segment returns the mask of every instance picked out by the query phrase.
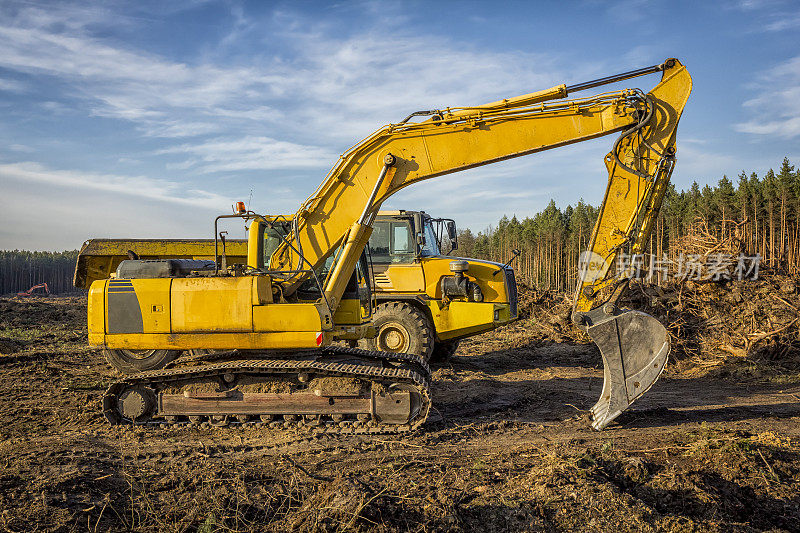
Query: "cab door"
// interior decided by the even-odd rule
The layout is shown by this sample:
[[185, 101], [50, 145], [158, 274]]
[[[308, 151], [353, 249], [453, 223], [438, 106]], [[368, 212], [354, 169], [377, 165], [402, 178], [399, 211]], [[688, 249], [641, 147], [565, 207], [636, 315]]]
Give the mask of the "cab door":
[[375, 221], [373, 225], [373, 231], [369, 243], [374, 275], [374, 285], [377, 292], [404, 293], [417, 293], [424, 292], [425, 284], [424, 274], [417, 257], [416, 244], [410, 222], [406, 219], [400, 218]]

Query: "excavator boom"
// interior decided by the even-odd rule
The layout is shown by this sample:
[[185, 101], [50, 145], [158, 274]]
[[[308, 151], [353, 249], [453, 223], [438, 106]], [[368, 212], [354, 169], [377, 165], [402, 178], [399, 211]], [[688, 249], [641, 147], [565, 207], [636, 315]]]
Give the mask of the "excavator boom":
[[[463, 170], [587, 140], [636, 127], [640, 133], [643, 113], [650, 111], [648, 128], [641, 133], [651, 135], [648, 141], [655, 150], [632, 152], [627, 141], [614, 148], [629, 162], [645, 165], [644, 160], [674, 145], [674, 131], [691, 88], [691, 80], [684, 66], [671, 58], [664, 64], [569, 87], [562, 85], [550, 89], [480, 106], [427, 111], [432, 116], [423, 122], [390, 124], [378, 130], [346, 152], [314, 193], [301, 206], [294, 217], [298, 231], [289, 239], [293, 243], [296, 236], [306, 262], [317, 266], [343, 243], [352, 226], [366, 212], [375, 212], [388, 197], [405, 187], [424, 180]], [[631, 89], [605, 93], [581, 99], [563, 99], [571, 92], [657, 71], [663, 71], [662, 81], [647, 95]], [[297, 265], [300, 259], [285, 245], [273, 257], [272, 267], [286, 269]], [[611, 227], [628, 230], [628, 222], [608, 217], [607, 222], [595, 232], [603, 236]], [[395, 162], [384, 171], [386, 155], [393, 155]], [[295, 286], [308, 277], [300, 273]], [[647, 105], [648, 100], [658, 103], [657, 109]]]

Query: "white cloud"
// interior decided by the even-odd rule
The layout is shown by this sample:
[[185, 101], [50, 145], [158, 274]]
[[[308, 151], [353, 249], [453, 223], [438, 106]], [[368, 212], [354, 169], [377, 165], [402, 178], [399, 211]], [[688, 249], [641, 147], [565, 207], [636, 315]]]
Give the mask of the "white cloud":
[[228, 172], [246, 170], [262, 170], [296, 168], [330, 168], [339, 156], [335, 153], [322, 148], [281, 141], [266, 137], [245, 137], [232, 139], [218, 138], [201, 143], [187, 144], [159, 150], [156, 154], [186, 154], [195, 156], [177, 165], [183, 168], [197, 168], [204, 173], [217, 172]]
[[28, 153], [35, 152], [35, 149], [31, 147], [25, 145], [19, 144], [13, 144], [8, 146], [8, 149], [15, 152], [23, 152]]
[[781, 120], [765, 121], [751, 121], [737, 125], [737, 130], [746, 133], [765, 135], [776, 135], [781, 137], [790, 138], [800, 135], [800, 116], [796, 117], [792, 117]]
[[698, 143], [682, 139], [679, 134], [677, 142], [677, 162], [672, 181], [678, 189], [686, 189], [690, 186], [692, 181], [697, 181], [701, 186], [706, 183], [713, 185], [724, 175], [735, 181], [735, 177], [743, 170], [749, 175], [753, 170], [762, 176], [771, 167], [776, 166], [776, 161], [771, 153], [762, 153], [758, 155], [715, 148], [715, 143], [708, 145], [702, 142]]
[[219, 132], [219, 126], [209, 122], [197, 122], [178, 120], [166, 120], [159, 123], [147, 123], [139, 129], [147, 136], [152, 137], [182, 138], [189, 137], [196, 137]]
[[0, 91], [10, 92], [15, 93], [23, 93], [27, 90], [27, 86], [23, 83], [17, 80], [8, 79], [0, 78]]
[[774, 7], [778, 2], [775, 0], [739, 0], [735, 6], [744, 11], [750, 11], [761, 10], [767, 8]]
[[[76, 21], [57, 31], [50, 16], [42, 16], [42, 9], [24, 9], [12, 22], [0, 25], [0, 41], [5, 51], [0, 57], [0, 66], [25, 73], [48, 75], [69, 81], [80, 93], [93, 100], [95, 114], [144, 122], [159, 121], [177, 111], [225, 117], [267, 120], [283, 117], [268, 100], [295, 108], [310, 119], [327, 117], [345, 124], [368, 120], [369, 131], [387, 120], [399, 120], [411, 107], [462, 105], [507, 96], [510, 90], [530, 91], [561, 80], [552, 58], [540, 54], [479, 51], [442, 38], [366, 31], [345, 39], [307, 24], [288, 24], [284, 31], [269, 36], [293, 48], [291, 55], [252, 59], [250, 65], [234, 67], [204, 63], [194, 64], [174, 62], [158, 56], [110, 44], [95, 37]], [[252, 32], [252, 23], [238, 21], [235, 27]]]
[[[131, 125], [132, 133], [145, 140], [147, 148], [134, 147], [112, 157], [121, 162], [133, 152], [141, 162], [142, 176], [125, 176], [54, 169], [34, 162], [0, 165], [0, 180], [32, 186], [74, 188], [93, 198], [113, 198], [108, 205], [135, 204], [142, 199], [172, 202], [187, 209], [194, 206], [227, 211], [230, 199], [174, 181], [153, 178], [155, 168], [190, 170], [198, 174], [222, 173], [239, 185], [249, 179], [236, 174], [253, 170], [296, 172], [279, 183], [291, 183], [291, 188], [276, 195], [273, 187], [254, 195], [272, 212], [291, 212], [351, 144], [388, 122], [395, 122], [415, 110], [484, 103], [564, 83], [581, 82], [622, 68], [616, 56], [604, 63], [587, 59], [583, 64], [569, 60], [570, 70], [560, 67], [556, 56], [512, 50], [496, 51], [435, 35], [421, 35], [392, 22], [392, 31], [377, 30], [385, 24], [365, 24], [363, 30], [344, 31], [322, 22], [281, 12], [273, 16], [273, 25], [256, 23], [234, 9], [234, 24], [213, 52], [177, 60], [120, 43], [112, 37], [118, 24], [139, 25], [104, 9], [84, 10], [77, 6], [74, 14], [70, 9], [27, 7], [0, 18], [0, 67], [57, 86], [60, 101], [44, 104], [61, 113], [110, 118]], [[595, 204], [607, 181], [601, 161], [611, 141], [594, 141], [572, 148], [455, 174], [411, 188], [397, 196], [405, 208], [443, 210], [442, 215], [459, 216], [463, 225], [479, 229], [514, 211], [523, 217], [544, 206], [552, 195], [562, 204], [575, 203], [580, 196]], [[249, 44], [264, 40], [264, 54], [230, 57], [225, 54], [246, 38]], [[636, 65], [654, 52], [649, 47], [636, 47], [622, 61]], [[380, 17], [386, 7], [374, 3], [372, 17]], [[586, 186], [585, 175], [598, 177]], [[155, 137], [162, 148], [152, 150]]]
[[[88, 99], [93, 115], [136, 121], [156, 130], [162, 126], [161, 135], [168, 135], [171, 126], [178, 136], [185, 136], [191, 125], [198, 121], [192, 115], [225, 116], [226, 106], [240, 107], [255, 100], [252, 96], [268, 92], [269, 76], [262, 76], [262, 71], [249, 67], [221, 67], [208, 63], [192, 65], [171, 61], [162, 57], [110, 44], [92, 36], [88, 28], [101, 22], [118, 28], [119, 22], [110, 15], [102, 14], [81, 19], [55, 8], [66, 19], [58, 22], [42, 8], [20, 9], [14, 16], [5, 17], [0, 25], [0, 67], [31, 75], [52, 77], [68, 84], [77, 96]], [[175, 125], [181, 114], [190, 115], [188, 126]]]
[[[95, 189], [77, 189], [66, 186], [53, 185], [47, 187], [47, 193], [43, 193], [41, 185], [36, 183], [23, 182], [16, 185], [13, 197], [0, 197], [0, 206], [4, 223], [0, 226], [0, 249], [53, 250], [77, 249], [87, 238], [213, 238], [213, 213], [190, 205], [143, 201], [131, 202], [128, 196]], [[231, 238], [242, 238], [239, 225], [228, 228]], [[43, 212], [47, 216], [35, 216]], [[30, 211], [34, 205], [36, 212]]]
[[181, 184], [175, 182], [141, 176], [125, 176], [52, 169], [35, 162], [21, 162], [23, 163], [0, 164], [0, 181], [5, 191], [13, 191], [10, 181], [30, 183], [34, 182], [48, 186], [68, 187], [72, 189], [92, 190], [148, 199], [203, 208], [222, 210], [232, 203], [230, 199], [212, 192], [188, 188]]
[[789, 139], [800, 136], [800, 108], [797, 104], [800, 99], [800, 56], [796, 56], [762, 73], [752, 85], [753, 89], [759, 92], [759, 96], [745, 102], [743, 107], [752, 110], [753, 119], [740, 123], [735, 126], [736, 131], [758, 135], [769, 135]]
[[709, 139], [693, 138], [688, 138], [682, 137], [679, 139], [681, 145], [687, 144], [698, 145], [705, 145], [709, 143]]
[[795, 13], [797, 14], [780, 16], [775, 18], [764, 26], [764, 30], [772, 32], [776, 32], [800, 28], [800, 13]]
[[800, 28], [800, 11], [797, 9], [796, 2], [787, 2], [784, 0], [741, 0], [734, 7], [746, 13], [751, 18], [749, 31], [757, 33], [766, 32], [780, 32]]
[[610, 2], [606, 10], [607, 16], [611, 19], [626, 24], [632, 24], [643, 21], [649, 16], [652, 11], [653, 0], [618, 0], [614, 2]]
[[[178, 62], [94, 36], [92, 28], [116, 25], [113, 14], [102, 9], [72, 13], [55, 13], [29, 6], [0, 22], [0, 67], [33, 76], [46, 76], [67, 85], [66, 95], [76, 98], [90, 116], [108, 117], [133, 122], [142, 136], [166, 139], [164, 153], [186, 153], [195, 157], [166, 168], [194, 168], [204, 172], [232, 172], [241, 170], [332, 166], [340, 152], [384, 123], [395, 121], [420, 108], [475, 104], [533, 90], [564, 81], [574, 81], [597, 66], [589, 64], [567, 76], [555, 69], [553, 58], [531, 53], [480, 51], [443, 38], [367, 30], [343, 39], [334, 29], [282, 14], [281, 30], [269, 36], [290, 49], [284, 54], [250, 58], [237, 67], [207, 58], [192, 62]], [[239, 11], [234, 10], [235, 25], [219, 47], [232, 46], [244, 33], [256, 40], [258, 28]], [[75, 106], [52, 102], [53, 112], [82, 112]], [[169, 146], [171, 140], [183, 140], [184, 144]]]
[[[442, 38], [395, 33], [366, 32], [344, 39], [305, 29], [285, 34], [285, 40], [294, 44], [297, 55], [291, 63], [274, 65], [273, 71], [280, 74], [270, 87], [278, 94], [296, 95], [298, 125], [314, 127], [314, 132], [335, 142], [347, 142], [363, 137], [381, 125], [399, 120], [415, 110], [478, 104], [547, 87], [564, 81], [565, 74], [557, 69], [553, 57], [533, 53], [480, 51]], [[580, 72], [592, 69], [587, 65], [569, 77], [580, 79]]]

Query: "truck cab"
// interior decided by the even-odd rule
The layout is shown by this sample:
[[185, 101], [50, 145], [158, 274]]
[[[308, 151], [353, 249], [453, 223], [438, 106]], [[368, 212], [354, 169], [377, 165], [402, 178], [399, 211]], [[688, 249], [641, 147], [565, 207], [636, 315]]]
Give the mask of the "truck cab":
[[373, 320], [377, 333], [376, 337], [360, 341], [364, 347], [384, 351], [418, 353], [437, 360], [445, 359], [454, 353], [461, 339], [493, 329], [517, 319], [517, 291], [513, 268], [489, 261], [462, 258], [451, 255], [458, 245], [456, 224], [452, 219], [435, 218], [422, 211], [381, 211], [374, 224], [369, 244], [372, 267], [373, 285], [378, 304]]

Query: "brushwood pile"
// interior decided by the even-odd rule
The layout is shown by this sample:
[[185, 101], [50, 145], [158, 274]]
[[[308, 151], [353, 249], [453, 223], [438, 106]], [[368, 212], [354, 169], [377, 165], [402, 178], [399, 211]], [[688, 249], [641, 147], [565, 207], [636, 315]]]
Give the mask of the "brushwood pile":
[[[623, 307], [641, 310], [655, 317], [666, 326], [672, 339], [672, 363], [683, 367], [712, 368], [736, 358], [751, 364], [770, 365], [778, 369], [795, 372], [800, 371], [800, 277], [766, 270], [757, 279], [729, 280], [699, 282], [688, 280], [659, 285], [634, 280], [621, 303]], [[522, 316], [529, 319], [534, 338], [543, 341], [589, 344], [592, 340], [571, 324], [571, 295], [523, 287], [520, 292], [520, 311]]]

